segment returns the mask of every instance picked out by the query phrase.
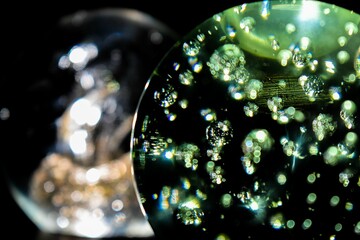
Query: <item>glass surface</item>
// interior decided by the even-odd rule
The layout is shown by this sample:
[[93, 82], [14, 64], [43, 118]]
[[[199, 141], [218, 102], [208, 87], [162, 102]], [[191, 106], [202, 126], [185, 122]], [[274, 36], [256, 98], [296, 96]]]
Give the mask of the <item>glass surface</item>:
[[[174, 43], [178, 36], [170, 28], [145, 13], [136, 10], [111, 8], [88, 11], [80, 11], [61, 18], [51, 33], [44, 38], [33, 35], [31, 43], [38, 39], [37, 45], [25, 50], [20, 62], [13, 63], [19, 68], [7, 75], [12, 77], [13, 83], [7, 90], [5, 105], [1, 109], [0, 116], [6, 126], [6, 135], [2, 137], [8, 140], [2, 149], [2, 158], [12, 195], [21, 208], [42, 232], [95, 238], [106, 237], [153, 237], [153, 232], [141, 211], [134, 187], [129, 151], [132, 121], [138, 99], [150, 74], [163, 55]], [[14, 54], [18, 54], [18, 49], [14, 49]]]
[[356, 239], [360, 237], [360, 209], [359, 114], [360, 39], [359, 34], [360, 16], [353, 11], [319, 1], [262, 1], [235, 6], [217, 14], [200, 24], [175, 44], [153, 73], [147, 84], [139, 103], [133, 128], [131, 147], [135, 180], [144, 211], [158, 239], [213, 239], [217, 240], [240, 239], [275, 239], [280, 240], [299, 239]]

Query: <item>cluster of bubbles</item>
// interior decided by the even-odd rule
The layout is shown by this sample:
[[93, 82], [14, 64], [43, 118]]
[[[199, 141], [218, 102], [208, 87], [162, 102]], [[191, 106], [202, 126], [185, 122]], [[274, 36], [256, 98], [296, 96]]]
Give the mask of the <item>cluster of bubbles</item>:
[[359, 212], [360, 190], [358, 118], [360, 62], [359, 57], [360, 38], [358, 33], [359, 15], [351, 11], [332, 5], [316, 1], [293, 1], [289, 3], [264, 1], [236, 6], [218, 14], [202, 23], [176, 44], [154, 72], [142, 96], [136, 115], [132, 139], [132, 155], [139, 196], [150, 223], [157, 237], [167, 239], [175, 234], [187, 239], [213, 239], [217, 240], [242, 239], [303, 239], [354, 239], [360, 237], [360, 218]]

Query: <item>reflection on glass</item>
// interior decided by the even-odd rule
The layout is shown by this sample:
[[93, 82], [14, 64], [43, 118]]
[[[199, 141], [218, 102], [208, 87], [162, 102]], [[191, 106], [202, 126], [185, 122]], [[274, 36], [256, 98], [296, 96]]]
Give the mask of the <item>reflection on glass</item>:
[[139, 198], [157, 237], [167, 239], [178, 236], [184, 239], [330, 239], [356, 239], [360, 237], [360, 182], [358, 114], [359, 96], [359, 30], [360, 16], [352, 11], [318, 1], [262, 1], [233, 7], [215, 15], [198, 26], [174, 46], [153, 73], [143, 94], [136, 115], [132, 137], [132, 157]]
[[[107, 237], [153, 237], [153, 231], [141, 211], [135, 190], [131, 168], [130, 149], [130, 135], [134, 113], [138, 99], [151, 72], [164, 53], [176, 39], [176, 35], [167, 27], [144, 13], [127, 9], [104, 9], [91, 12], [79, 12], [62, 18], [59, 22], [57, 37], [65, 39], [52, 54], [50, 69], [43, 68], [38, 71], [50, 71], [46, 79], [37, 79], [26, 93], [34, 96], [28, 104], [24, 98], [21, 106], [11, 105], [1, 110], [1, 119], [8, 121], [14, 135], [20, 142], [11, 142], [8, 146], [26, 145], [18, 151], [28, 150], [23, 154], [13, 152], [21, 161], [6, 160], [11, 189], [15, 199], [33, 222], [44, 232], [94, 238]], [[31, 65], [36, 58], [29, 59], [23, 63]], [[37, 114], [34, 118], [40, 121], [32, 121], [32, 114]], [[34, 110], [29, 115], [28, 109]], [[25, 146], [38, 146], [29, 148]]]

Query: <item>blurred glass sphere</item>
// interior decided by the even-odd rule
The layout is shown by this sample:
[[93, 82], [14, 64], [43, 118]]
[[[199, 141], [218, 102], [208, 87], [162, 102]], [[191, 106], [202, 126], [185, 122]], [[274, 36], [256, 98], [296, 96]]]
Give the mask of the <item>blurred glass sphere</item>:
[[182, 239], [276, 239], [280, 240], [327, 239], [360, 239], [360, 186], [359, 129], [360, 79], [360, 40], [359, 31], [360, 15], [353, 11], [319, 1], [260, 1], [232, 7], [211, 17], [192, 30], [172, 48], [153, 73], [141, 98], [136, 115], [132, 137], [132, 154], [135, 177], [142, 205], [156, 236], [160, 239], [170, 239], [176, 236]]
[[[169, 27], [150, 16], [137, 10], [108, 8], [89, 11], [81, 11], [62, 17], [48, 36], [31, 36], [39, 42], [22, 52], [20, 60], [14, 64], [15, 70], [7, 74], [11, 81], [8, 89], [2, 91], [3, 104], [0, 115], [4, 127], [3, 136], [8, 141], [3, 145], [2, 158], [5, 171], [13, 197], [31, 220], [44, 232], [66, 234], [85, 237], [146, 237], [153, 236], [153, 231], [141, 211], [135, 190], [131, 168], [130, 151], [130, 136], [133, 117], [140, 95], [149, 76], [166, 51], [174, 44], [177, 36]], [[14, 55], [19, 50], [14, 47]]]

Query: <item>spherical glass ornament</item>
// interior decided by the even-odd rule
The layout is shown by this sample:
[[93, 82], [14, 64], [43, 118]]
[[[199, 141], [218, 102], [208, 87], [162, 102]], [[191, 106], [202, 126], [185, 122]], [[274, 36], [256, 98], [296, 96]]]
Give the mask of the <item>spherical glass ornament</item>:
[[131, 149], [136, 183], [143, 209], [158, 239], [169, 239], [176, 235], [182, 239], [282, 239], [360, 239], [360, 211], [359, 106], [360, 74], [359, 54], [360, 40], [359, 31], [360, 15], [348, 9], [318, 1], [260, 1], [232, 7], [217, 14], [200, 24], [175, 44], [158, 66], [150, 78], [139, 103], [133, 128]]
[[153, 231], [141, 211], [135, 190], [131, 169], [130, 151], [130, 135], [132, 127], [132, 121], [138, 100], [151, 73], [162, 56], [174, 43], [178, 35], [164, 24], [145, 13], [136, 10], [111, 8], [77, 12], [61, 18], [55, 28], [46, 39], [38, 39], [40, 43], [27, 50], [16, 66], [23, 71], [7, 73], [14, 81], [5, 94], [1, 114], [7, 141], [2, 151], [2, 158], [13, 197], [26, 214], [43, 232], [88, 237], [153, 237]]

